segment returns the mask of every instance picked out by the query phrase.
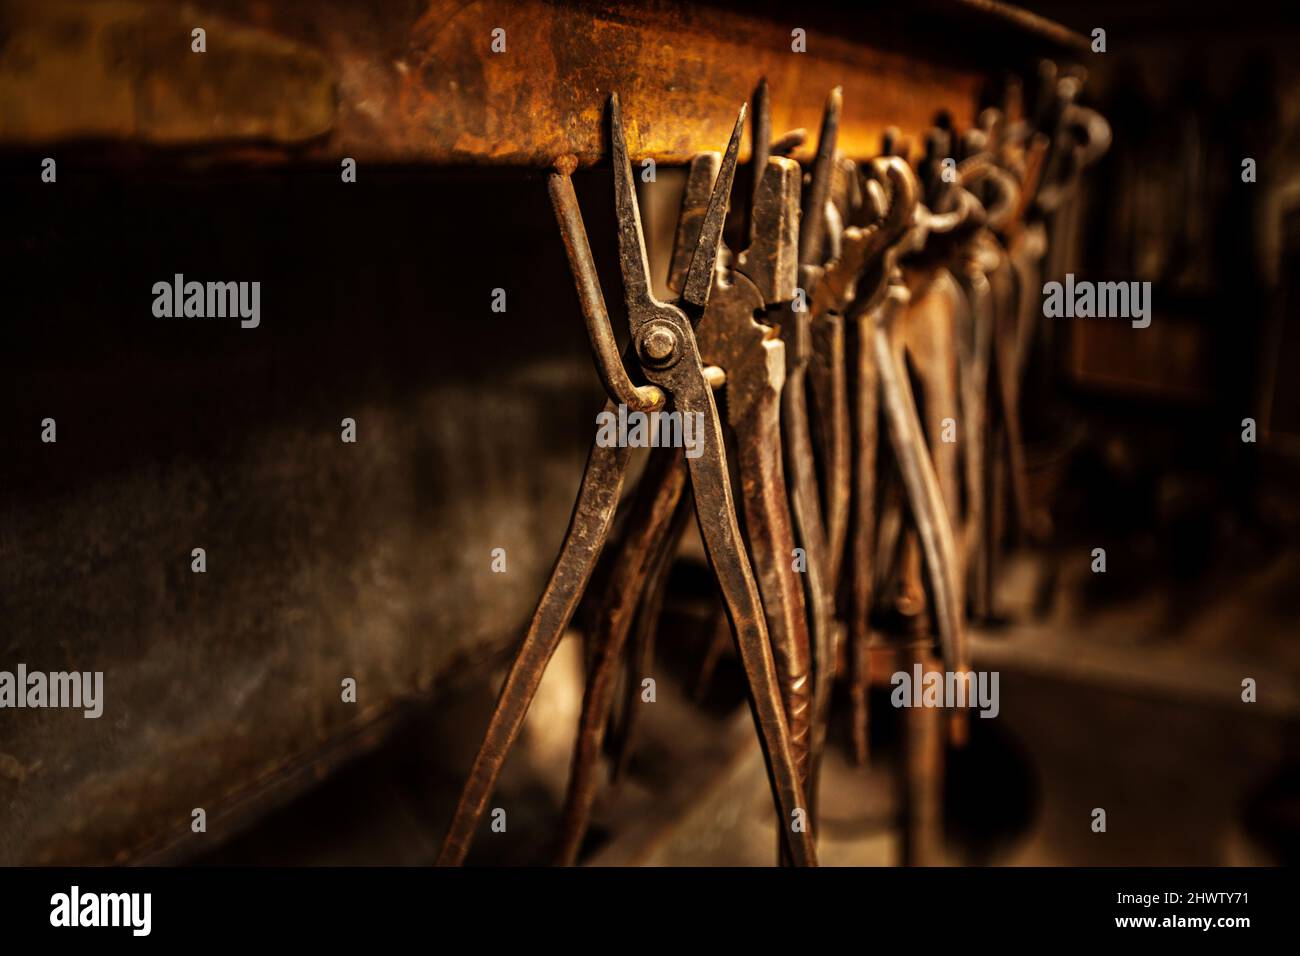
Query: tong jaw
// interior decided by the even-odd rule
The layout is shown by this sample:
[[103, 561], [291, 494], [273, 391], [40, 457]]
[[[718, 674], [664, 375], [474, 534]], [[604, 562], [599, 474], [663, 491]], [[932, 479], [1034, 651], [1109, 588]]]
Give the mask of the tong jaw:
[[670, 289], [680, 294], [696, 252], [710, 199], [721, 168], [722, 154], [718, 152], [703, 152], [695, 155], [689, 164], [687, 180], [679, 214], [667, 284]]
[[[735, 168], [740, 135], [746, 110], [742, 105], [699, 229], [683, 289], [681, 301], [695, 307], [693, 322], [679, 306], [658, 301], [652, 294], [649, 266], [631, 165], [628, 157], [619, 100], [616, 93], [610, 99], [611, 129], [615, 183], [615, 207], [619, 222], [618, 239], [626, 307], [633, 345], [647, 379], [671, 392], [693, 389], [705, 379], [692, 329], [708, 302]], [[675, 371], [684, 360], [682, 371]]]
[[751, 229], [749, 246], [737, 256], [736, 270], [752, 282], [768, 306], [793, 299], [798, 282], [798, 240], [800, 224], [799, 198], [801, 183], [801, 172], [797, 162], [784, 157], [768, 157], [762, 165], [751, 208]]
[[570, 264], [597, 372], [612, 402], [625, 405], [631, 410], [646, 412], [658, 410], [666, 403], [663, 391], [654, 385], [635, 385], [627, 374], [611, 326], [590, 246], [570, 177], [576, 163], [570, 157], [556, 163], [556, 171], [549, 176], [548, 187], [553, 207]]
[[[863, 193], [877, 215], [870, 226], [846, 229], [844, 260], [856, 261], [855, 284], [848, 291], [854, 301], [849, 311], [854, 315], [872, 311], [880, 305], [897, 270], [897, 261], [910, 242], [919, 216], [920, 183], [908, 164], [898, 157], [887, 156], [874, 159], [867, 167]], [[831, 281], [831, 292], [845, 284], [844, 280], [836, 278]]]
[[[703, 362], [723, 368], [727, 375], [728, 418], [734, 423], [745, 419], [751, 411], [778, 397], [785, 381], [785, 352], [776, 327], [763, 323], [767, 309], [793, 298], [798, 277], [797, 252], [801, 171], [794, 160], [769, 156], [764, 162], [749, 210], [749, 245], [736, 257], [721, 253], [716, 260], [713, 291], [695, 331]], [[705, 199], [716, 187], [722, 160], [718, 153], [703, 153], [692, 159], [682, 205], [669, 284], [675, 288], [685, 281], [686, 253], [698, 242], [701, 226], [706, 222]], [[761, 104], [756, 114], [755, 137], [763, 135], [765, 107]]]
[[[628, 157], [618, 95], [612, 94], [610, 101], [614, 172], [616, 188], [615, 203], [619, 221], [620, 258], [629, 317], [635, 335], [639, 324], [649, 321], [648, 313], [674, 308], [656, 300], [650, 292], [649, 266], [631, 166]], [[706, 154], [708, 165], [713, 166], [716, 178], [709, 201], [697, 228], [692, 225], [692, 252], [682, 289], [682, 301], [702, 310], [707, 304], [735, 173], [739, 143], [747, 108], [742, 104], [725, 154], [719, 161], [714, 154]]]

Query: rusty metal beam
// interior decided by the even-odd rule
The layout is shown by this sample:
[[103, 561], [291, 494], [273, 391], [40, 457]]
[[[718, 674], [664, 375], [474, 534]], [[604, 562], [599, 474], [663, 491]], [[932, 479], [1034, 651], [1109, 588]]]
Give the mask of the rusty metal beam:
[[[87, 141], [201, 148], [235, 160], [314, 159], [545, 167], [565, 153], [588, 165], [602, 158], [601, 108], [616, 87], [633, 122], [627, 132], [631, 158], [684, 164], [703, 142], [725, 141], [731, 118], [762, 76], [769, 78], [774, 131], [815, 126], [828, 89], [843, 86], [845, 107], [839, 142], [844, 156], [875, 156], [886, 125], [916, 137], [944, 109], [962, 126], [974, 120], [980, 86], [994, 72], [1036, 54], [1077, 50], [1075, 35], [1039, 20], [965, 2], [926, 3], [908, 11], [801, 6], [658, 3], [635, 6], [532, 0], [358, 4], [344, 0], [211, 0], [192, 7], [164, 0], [1, 0], [0, 20], [0, 148]], [[206, 53], [191, 52], [191, 30], [206, 30]], [[793, 51], [795, 29], [806, 31], [806, 52]], [[494, 29], [504, 29], [504, 51], [493, 52]]]

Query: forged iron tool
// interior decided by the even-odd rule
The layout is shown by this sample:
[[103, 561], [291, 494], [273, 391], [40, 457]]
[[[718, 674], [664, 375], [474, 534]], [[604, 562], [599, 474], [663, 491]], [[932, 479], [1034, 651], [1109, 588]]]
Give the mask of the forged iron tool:
[[[822, 395], [822, 409], [833, 405], [834, 335], [814, 336], [814, 290], [821, 286], [824, 270], [820, 255], [834, 168], [833, 161], [841, 100], [840, 91], [836, 89], [828, 96], [819, 135], [818, 148], [800, 219], [800, 247], [798, 283], [805, 299], [787, 304], [776, 317], [785, 346], [786, 378], [780, 413], [787, 480], [796, 541], [806, 557], [804, 585], [811, 630], [814, 681], [810, 765], [812, 819], [816, 819], [818, 769], [826, 738], [838, 647], [834, 610], [835, 593], [829, 531], [822, 510], [813, 435], [833, 430], [834, 414], [828, 424], [812, 411], [807, 395], [814, 387]], [[821, 362], [817, 371], [811, 370], [815, 338], [832, 347], [819, 352], [823, 360], [830, 356], [831, 365]], [[833, 477], [828, 497], [836, 496], [847, 506], [847, 486], [836, 490]], [[825, 318], [819, 324], [824, 333], [830, 320]]]
[[[775, 157], [767, 159], [752, 208], [750, 243], [736, 258], [734, 270], [719, 269], [710, 302], [695, 332], [704, 361], [724, 369], [727, 422], [735, 437], [747, 539], [757, 574], [782, 687], [795, 755], [806, 788], [808, 781], [812, 708], [809, 628], [802, 581], [794, 567], [794, 539], [782, 457], [780, 406], [786, 375], [785, 347], [774, 327], [761, 321], [768, 308], [790, 301], [795, 293], [800, 170], [793, 160]], [[706, 182], [713, 177], [709, 157], [701, 157], [692, 164], [691, 179]], [[687, 189], [686, 204], [701, 190]]]
[[[973, 186], [983, 177], [989, 203], [983, 226], [975, 233], [952, 272], [965, 294], [964, 329], [958, 339], [963, 350], [961, 366], [966, 458], [967, 516], [963, 546], [972, 613], [980, 619], [992, 615], [993, 551], [997, 536], [995, 499], [989, 475], [1009, 470], [1021, 528], [1027, 523], [1028, 495], [1020, 421], [1017, 358], [1017, 313], [1015, 278], [1007, 251], [999, 238], [1018, 228], [1017, 219], [1024, 211], [1021, 186], [1011, 173], [993, 164], [964, 179], [964, 185]], [[997, 160], [995, 152], [982, 150], [985, 144], [981, 136], [970, 136], [973, 157], [963, 161], [963, 167], [973, 159]], [[1031, 182], [1042, 155], [1039, 147], [1033, 146], [1024, 170]]]
[[[879, 572], [872, 555], [878, 554], [874, 507], [877, 476], [877, 422], [881, 411], [907, 502], [920, 538], [920, 554], [929, 580], [943, 661], [948, 670], [959, 670], [965, 658], [960, 572], [949, 509], [920, 420], [910, 383], [906, 355], [909, 342], [906, 306], [911, 294], [903, 280], [899, 257], [906, 252], [933, 252], [928, 247], [933, 236], [937, 247], [966, 220], [975, 204], [958, 192], [955, 210], [938, 216], [921, 203], [921, 183], [908, 165], [898, 157], [884, 157], [869, 167], [872, 178], [864, 191], [876, 209], [888, 209], [867, 233], [871, 236], [871, 268], [858, 279], [852, 303], [847, 312], [855, 327], [854, 506], [851, 600], [853, 734], [856, 758], [865, 761], [867, 748], [867, 693], [871, 679], [870, 622]], [[901, 554], [915, 553], [904, 545]]]
[[[687, 461], [700, 533], [732, 623], [739, 655], [747, 675], [756, 725], [767, 763], [786, 853], [796, 865], [816, 865], [811, 832], [790, 825], [806, 807], [758, 591], [740, 533], [732, 496], [722, 431], [711, 389], [711, 378], [701, 361], [693, 331], [708, 303], [744, 113], [743, 106], [706, 211], [678, 305], [663, 303], [653, 298], [642, 228], [617, 95], [610, 96], [610, 117], [620, 260], [631, 338], [628, 356], [648, 384], [634, 385], [617, 350], [569, 175], [574, 163], [558, 164], [548, 183], [601, 377], [610, 395], [609, 410], [617, 401], [639, 410], [656, 410], [670, 403], [675, 412], [702, 416], [701, 454]], [[441, 865], [462, 863], [505, 758], [518, 733], [531, 700], [606, 539], [627, 466], [627, 450], [594, 444], [566, 540], [528, 631], [512, 665], [438, 858]]]
[[[766, 463], [752, 462], [748, 473], [767, 476], [764, 498], [775, 504], [761, 506], [780, 516], [780, 494], [773, 479], [782, 465], [788, 486], [789, 513], [793, 519], [794, 542], [804, 553], [803, 604], [811, 628], [812, 700], [807, 768], [811, 820], [815, 820], [817, 764], [824, 741], [836, 657], [833, 596], [828, 574], [827, 543], [822, 514], [807, 396], [807, 370], [811, 353], [811, 313], [806, 300], [798, 308], [787, 285], [789, 229], [805, 237], [807, 218], [830, 207], [812, 197], [827, 197], [833, 166], [824, 161], [815, 166], [802, 214], [769, 198], [752, 206], [749, 222], [749, 248], [737, 259], [737, 272], [751, 280], [768, 306], [764, 324], [780, 330], [780, 342], [746, 322], [729, 322], [720, 327], [741, 329], [750, 344], [745, 364], [752, 364], [759, 354], [755, 346], [760, 334], [764, 358], [770, 360], [784, 345], [785, 381], [779, 392], [779, 442], [773, 446], [783, 451], [782, 461], [767, 457]], [[783, 666], [787, 687], [802, 695], [797, 678], [802, 641], [797, 612], [799, 597], [789, 590], [789, 571], [771, 564], [772, 573], [788, 583], [772, 582], [764, 592], [780, 595], [776, 616], [796, 639], [789, 643], [777, 636], [779, 658], [793, 666]], [[695, 169], [688, 183], [676, 248], [688, 250], [691, 227], [707, 189], [708, 176]], [[840, 97], [835, 90], [828, 101], [817, 155], [833, 156]], [[763, 158], [795, 149], [804, 139], [803, 130], [794, 130], [772, 144], [767, 154], [757, 145], [754, 160], [772, 175], [772, 160]], [[770, 385], [763, 384], [738, 406], [763, 410], [744, 417], [771, 425]], [[717, 626], [701, 669], [698, 692], [708, 685], [726, 630]], [[822, 278], [821, 265], [798, 265], [798, 288], [806, 295]], [[766, 83], [759, 84], [755, 142], [762, 144], [767, 110]], [[676, 288], [685, 259], [676, 256], [669, 284]], [[783, 553], [785, 533], [778, 531], [777, 539], [766, 546], [775, 556]], [[778, 381], [778, 370], [765, 365], [758, 382]], [[764, 179], [756, 176], [756, 198], [763, 193]], [[782, 250], [778, 258], [759, 250]], [[792, 707], [797, 706], [795, 696], [786, 695]], [[782, 178], [783, 189], [789, 189], [790, 180]], [[784, 178], [794, 171], [782, 166]], [[779, 529], [778, 522], [759, 522]], [[766, 396], [754, 403], [755, 394]]]
[[[874, 331], [874, 309], [863, 306], [849, 313], [854, 335], [851, 348], [852, 438], [852, 525], [848, 541], [850, 574], [848, 627], [851, 665], [852, 736], [856, 760], [865, 762], [867, 751], [870, 617], [873, 601], [876, 478], [880, 383], [871, 343]], [[871, 178], [862, 185], [860, 193], [874, 219], [868, 227], [848, 226], [836, 241], [842, 252], [832, 272], [831, 287], [839, 287], [839, 308], [847, 310], [860, 286], [864, 292], [881, 287], [895, 270], [900, 247], [915, 222], [918, 186], [910, 169], [900, 158], [881, 158], [869, 164]]]
[[[973, 476], [986, 483], [987, 493], [973, 500], [984, 509], [983, 520], [967, 530], [972, 613], [979, 618], [993, 614], [992, 587], [1009, 497], [1017, 533], [1035, 539], [1046, 535], [1050, 519], [1042, 512], [1031, 514], [1020, 411], [1027, 361], [1038, 330], [1044, 262], [1049, 248], [1048, 227], [1077, 192], [1081, 171], [1107, 151], [1111, 130], [1099, 114], [1074, 102], [1083, 82], [1077, 75], [1058, 76], [1054, 65], [1045, 60], [1041, 68], [1040, 100], [1032, 123], [1023, 119], [1019, 83], [1009, 83], [1000, 109], [985, 110], [980, 123], [986, 137], [983, 153], [1011, 179], [1018, 198], [1010, 212], [999, 220], [991, 211], [988, 225], [1005, 250], [994, 268], [984, 270], [990, 281], [984, 295], [992, 321], [992, 356], [989, 364], [989, 396], [984, 397], [987, 466]], [[984, 255], [984, 265], [992, 265], [992, 255]]]
[[[606, 597], [606, 604], [641, 601], [632, 638], [632, 651], [627, 656], [629, 670], [617, 727], [612, 726], [614, 758], [613, 782], [617, 782], [627, 768], [639, 705], [639, 677], [647, 672], [669, 567], [684, 528], [684, 524], [670, 532], [653, 563], [656, 572], [638, 581], [633, 573], [621, 577], [632, 584], [633, 594]], [[755, 216], [754, 200], [764, 181], [759, 171], [767, 168], [769, 155], [785, 156], [801, 146], [807, 136], [803, 129], [792, 130], [765, 147], [770, 131], [770, 98], [765, 77], [756, 88], [752, 124], [751, 201], [749, 207], [749, 233], [752, 237], [760, 226]], [[683, 203], [683, 213], [675, 239], [675, 249], [682, 250], [672, 262], [668, 286], [679, 291], [688, 265], [692, 239], [698, 235], [698, 216], [702, 216], [712, 182], [695, 179], [691, 189], [706, 188], [698, 197], [688, 193]], [[698, 675], [696, 696], [701, 698], [709, 685], [715, 665], [732, 641], [729, 623], [719, 607], [709, 644]], [[601, 608], [594, 644], [619, 638], [607, 632], [620, 618]], [[749, 255], [746, 262], [748, 274], [758, 280], [762, 262]], [[635, 494], [651, 498], [655, 492], [642, 481]], [[637, 561], [636, 557], [619, 552], [618, 562]], [[782, 271], [773, 264], [772, 275]]]
[[[780, 682], [793, 753], [805, 791], [807, 787], [811, 706], [810, 648], [802, 584], [792, 564], [793, 540], [781, 455], [779, 408], [785, 373], [784, 348], [774, 329], [758, 320], [769, 306], [792, 299], [795, 289], [799, 167], [793, 160], [773, 157], [765, 159], [749, 209], [750, 241], [729, 270], [724, 263], [732, 258], [722, 245], [707, 306], [694, 331], [702, 361], [723, 371], [728, 426], [734, 436], [746, 538], [757, 579]], [[599, 627], [565, 810], [560, 861], [572, 864], [580, 847], [596, 791], [600, 741], [612, 706], [614, 665], [629, 629], [626, 619], [617, 627]], [[627, 524], [627, 545], [634, 553], [617, 562], [610, 599], [616, 610], [631, 607], [664, 548], [674, 549], [676, 541], [668, 531], [681, 483], [668, 488], [658, 473], [667, 467], [656, 462], [647, 487], [660, 490], [650, 506], [636, 510]], [[669, 288], [684, 288], [723, 161], [718, 153], [705, 153], [691, 161], [669, 277]], [[753, 136], [766, 138], [765, 104], [760, 103]]]
[[813, 410], [812, 433], [821, 468], [827, 549], [826, 581], [833, 597], [837, 590], [848, 527], [851, 474], [848, 403], [841, 293], [845, 284], [850, 288], [855, 274], [847, 269], [838, 270], [842, 285], [830, 296], [825, 289], [819, 301], [815, 291], [817, 280], [823, 279], [826, 216], [836, 164], [836, 148], [842, 99], [838, 86], [828, 95], [800, 231], [800, 265], [819, 271], [801, 277], [801, 285], [808, 293], [810, 344], [811, 350], [807, 373]]
[[[650, 672], [654, 654], [655, 637], [662, 610], [668, 579], [677, 545], [693, 510], [685, 496], [679, 503], [663, 545], [659, 548], [645, 582], [640, 605], [637, 612], [629, 651], [626, 655], [625, 691], [623, 698], [622, 714], [612, 746], [610, 779], [612, 784], [618, 784], [626, 775], [634, 749], [638, 717], [641, 712], [642, 678]], [[726, 638], [730, 642], [730, 626]]]

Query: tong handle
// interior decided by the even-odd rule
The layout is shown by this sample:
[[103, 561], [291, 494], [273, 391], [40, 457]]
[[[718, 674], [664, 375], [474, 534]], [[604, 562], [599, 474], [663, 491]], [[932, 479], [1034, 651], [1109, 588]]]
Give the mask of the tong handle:
[[649, 412], [662, 408], [666, 402], [664, 392], [655, 385], [635, 385], [627, 374], [613, 333], [586, 232], [570, 176], [574, 164], [570, 161], [561, 161], [549, 176], [548, 188], [572, 272], [597, 371], [611, 402], [624, 405], [630, 410]]

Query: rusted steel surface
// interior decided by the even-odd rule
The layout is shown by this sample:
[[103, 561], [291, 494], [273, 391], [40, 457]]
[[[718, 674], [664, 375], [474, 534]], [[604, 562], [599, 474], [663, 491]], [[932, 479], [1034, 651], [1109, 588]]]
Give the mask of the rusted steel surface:
[[[749, 541], [765, 609], [784, 700], [794, 754], [805, 790], [809, 787], [811, 764], [812, 684], [809, 628], [802, 584], [792, 566], [794, 543], [779, 437], [780, 388], [773, 388], [761, 406], [751, 408], [744, 418], [730, 418], [739, 440], [739, 466]], [[778, 349], [775, 356], [784, 380], [784, 356]]]
[[[810, 313], [787, 308], [781, 315], [786, 352], [786, 383], [782, 395], [781, 417], [782, 437], [795, 542], [804, 552], [807, 568], [805, 575], [805, 605], [808, 611], [814, 676], [810, 768], [812, 808], [815, 812], [819, 761], [825, 744], [834, 672], [833, 595], [828, 580], [827, 543], [816, 477], [806, 384], [810, 351]], [[800, 271], [801, 279], [807, 278], [812, 267], [803, 267]]]
[[[4, 0], [0, 16], [0, 146], [98, 139], [162, 145], [201, 145], [260, 162], [290, 156], [330, 160], [548, 166], [556, 156], [572, 154], [585, 166], [607, 155], [599, 134], [604, 98], [617, 86], [633, 120], [627, 131], [630, 157], [684, 164], [705, 143], [726, 138], [726, 118], [765, 75], [771, 87], [774, 129], [814, 128], [826, 89], [842, 86], [845, 105], [839, 148], [851, 158], [875, 155], [887, 125], [917, 138], [941, 109], [963, 127], [971, 125], [982, 80], [1014, 59], [1078, 44], [1074, 34], [959, 3], [929, 3], [880, 15], [871, 7], [854, 14], [837, 4], [789, 6], [664, 2], [642, 5], [502, 0], [356, 4], [347, 0], [213, 0], [190, 7], [164, 0]], [[191, 29], [207, 30], [207, 53], [191, 52]], [[794, 29], [805, 30], [807, 53], [792, 50]], [[493, 52], [494, 29], [504, 30], [504, 51]]]

